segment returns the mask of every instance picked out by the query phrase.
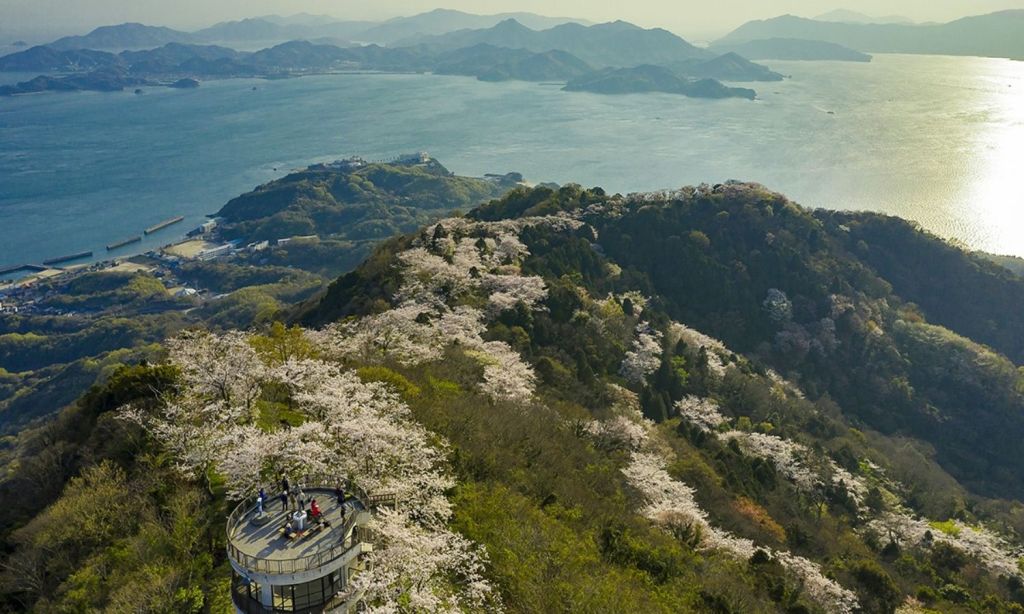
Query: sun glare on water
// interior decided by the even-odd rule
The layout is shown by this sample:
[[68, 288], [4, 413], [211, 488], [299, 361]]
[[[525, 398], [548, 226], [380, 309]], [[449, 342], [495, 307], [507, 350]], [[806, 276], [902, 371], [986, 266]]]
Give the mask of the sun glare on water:
[[982, 153], [981, 158], [982, 163], [967, 187], [964, 205], [976, 212], [977, 244], [981, 248], [994, 253], [1024, 256], [1024, 62], [1005, 61], [1005, 70], [979, 84], [987, 94], [986, 107], [993, 119], [988, 130], [982, 132], [976, 145]]

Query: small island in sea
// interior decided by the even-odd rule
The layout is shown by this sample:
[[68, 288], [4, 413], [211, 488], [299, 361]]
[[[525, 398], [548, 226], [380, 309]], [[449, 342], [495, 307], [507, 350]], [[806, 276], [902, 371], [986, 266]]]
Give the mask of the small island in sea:
[[190, 78], [182, 78], [168, 85], [168, 87], [179, 89], [194, 89], [200, 87], [200, 83], [198, 80]]
[[775, 82], [784, 80], [784, 76], [763, 65], [751, 61], [739, 53], [730, 51], [708, 60], [693, 59], [675, 63], [668, 66], [680, 75], [693, 78], [712, 79], [735, 82]]
[[609, 69], [585, 75], [566, 84], [565, 91], [577, 91], [604, 94], [622, 94], [656, 92], [668, 93], [701, 98], [741, 98], [752, 100], [756, 98], [756, 91], [746, 88], [729, 87], [714, 79], [687, 79], [664, 67], [646, 65], [633, 68], [619, 69]]

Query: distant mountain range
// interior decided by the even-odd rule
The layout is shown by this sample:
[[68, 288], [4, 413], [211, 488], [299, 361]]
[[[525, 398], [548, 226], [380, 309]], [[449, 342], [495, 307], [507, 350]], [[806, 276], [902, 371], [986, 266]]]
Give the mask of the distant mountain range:
[[460, 30], [491, 28], [504, 21], [512, 19], [530, 29], [543, 30], [567, 23], [590, 25], [588, 21], [565, 17], [548, 17], [526, 12], [508, 13], [493, 15], [477, 15], [454, 10], [438, 9], [433, 11], [410, 17], [398, 17], [366, 30], [357, 37], [361, 42], [388, 44], [416, 37], [441, 35]]
[[481, 44], [540, 52], [558, 49], [568, 52], [595, 67], [629, 67], [644, 64], [666, 64], [695, 58], [710, 59], [712, 54], [663, 29], [645, 29], [623, 21], [587, 26], [575, 23], [564, 24], [545, 30], [534, 30], [513, 19], [508, 19], [489, 29], [463, 30], [437, 36], [423, 36], [400, 41], [395, 45], [420, 45], [439, 50], [453, 50]]
[[391, 44], [403, 39], [441, 35], [460, 30], [489, 28], [509, 19], [514, 19], [527, 27], [541, 30], [567, 23], [590, 23], [572, 18], [549, 17], [528, 13], [507, 13], [495, 15], [478, 15], [452, 10], [439, 9], [418, 15], [397, 18], [384, 22], [338, 20], [330, 17], [302, 14], [289, 17], [267, 16], [219, 23], [201, 30], [190, 32], [134, 23], [100, 27], [86, 35], [64, 37], [47, 45], [60, 50], [89, 49], [113, 51], [149, 49], [170, 43], [193, 44], [223, 43], [241, 47], [256, 45], [267, 45], [294, 40], [328, 40], [333, 42], [354, 41], [364, 43]]
[[787, 15], [766, 20], [748, 22], [714, 44], [718, 47], [733, 46], [737, 44], [768, 39], [796, 39], [822, 41], [841, 45], [863, 52], [962, 55], [1024, 59], [1024, 10], [1011, 10], [985, 15], [964, 18], [945, 24], [923, 24], [919, 25], [847, 23], [821, 21]]
[[[257, 50], [297, 39], [346, 47], [353, 43], [403, 47], [426, 45], [437, 51], [450, 51], [480, 44], [542, 52], [559, 48], [596, 67], [629, 67], [647, 63], [665, 65], [693, 58], [710, 59], [714, 55], [661, 28], [646, 30], [622, 21], [593, 25], [578, 19], [540, 16], [529, 12], [483, 15], [440, 9], [425, 13], [381, 22], [339, 20], [331, 17], [303, 14], [288, 17], [268, 16], [221, 23], [193, 32], [133, 23], [100, 27], [85, 35], [64, 37], [47, 45], [54, 49], [68, 51], [84, 49], [110, 51], [154, 49], [168, 44], [217, 44], [243, 50]], [[900, 16], [875, 17], [842, 8], [811, 19], [789, 15], [749, 22], [714, 43], [716, 52], [734, 51], [750, 59], [844, 59], [864, 61], [864, 57], [806, 43], [810, 41], [831, 43], [861, 52], [967, 55], [1024, 59], [1024, 10], [1011, 10], [960, 19], [946, 24], [915, 24]], [[742, 49], [739, 45], [755, 41], [759, 44]]]
[[[753, 90], [734, 90], [723, 85], [714, 79], [733, 81], [777, 81], [784, 77], [731, 52], [717, 57], [701, 50], [699, 57], [690, 57], [689, 44], [678, 38], [675, 48], [683, 52], [664, 56], [645, 37], [664, 38], [663, 31], [651, 31], [621, 24], [609, 24], [611, 28], [580, 26], [576, 36], [564, 39], [570, 47], [586, 50], [603, 39], [607, 53], [628, 49], [629, 62], [650, 57], [636, 66], [619, 69], [589, 63], [565, 49], [532, 50], [481, 43], [448, 51], [441, 45], [424, 44], [408, 47], [383, 47], [375, 45], [345, 47], [301, 41], [292, 41], [254, 52], [237, 51], [223, 46], [169, 43], [155, 49], [115, 53], [93, 50], [62, 50], [42, 45], [0, 58], [0, 71], [66, 73], [62, 76], [49, 74], [27, 82], [0, 87], [0, 96], [34, 92], [90, 90], [115, 91], [130, 87], [171, 84], [183, 79], [212, 79], [232, 77], [285, 77], [342, 70], [397, 72], [429, 72], [473, 76], [485, 81], [521, 80], [571, 82], [583, 89], [605, 93], [609, 88], [621, 91], [665, 91], [699, 97], [754, 96]], [[495, 28], [500, 32], [510, 30], [543, 35], [510, 20]], [[683, 58], [662, 66], [652, 66], [652, 62], [665, 58]], [[494, 28], [475, 32], [494, 35]]]
[[[123, 32], [120, 42], [135, 44], [184, 36], [190, 40], [247, 35], [261, 38], [314, 19], [310, 17], [274, 23], [263, 18], [223, 24], [192, 34], [134, 24], [97, 30], [87, 36], [63, 39], [53, 46], [40, 46], [0, 58], [0, 71], [72, 73], [64, 77], [52, 75], [0, 89], [6, 95], [49, 90], [97, 89], [107, 91], [142, 85], [165, 85], [177, 80], [234, 77], [282, 77], [342, 70], [421, 72], [473, 76], [485, 81], [521, 80], [571, 82], [573, 87], [593, 91], [663, 91], [701, 97], [755, 96], [754, 91], [729, 88], [716, 81], [778, 81], [784, 77], [733, 52], [715, 53], [695, 46], [663, 29], [646, 29], [621, 21], [590, 26], [572, 23], [536, 31], [510, 17], [489, 28], [460, 30], [440, 35], [419, 36], [390, 46], [366, 45], [341, 46], [297, 40], [251, 52], [214, 45], [170, 42], [153, 49], [112, 52], [90, 49], [65, 49], [69, 44], [112, 45]], [[435, 11], [420, 17], [422, 27], [438, 27], [439, 21], [466, 22], [466, 15]], [[393, 27], [414, 25], [415, 20], [387, 22]]]

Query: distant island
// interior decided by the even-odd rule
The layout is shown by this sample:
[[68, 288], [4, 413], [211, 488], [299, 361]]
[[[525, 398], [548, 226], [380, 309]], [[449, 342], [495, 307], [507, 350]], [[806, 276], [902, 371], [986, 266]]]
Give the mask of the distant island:
[[[629, 91], [664, 91], [698, 97], [755, 97], [753, 90], [725, 86], [720, 81], [780, 81], [784, 77], [733, 52], [719, 53], [699, 48], [664, 30], [646, 29], [623, 22], [585, 26], [573, 22], [538, 32], [510, 18], [488, 29], [459, 31], [430, 37], [402, 46], [385, 47], [374, 44], [354, 46], [292, 41], [249, 53], [222, 46], [169, 42], [153, 49], [113, 52], [84, 48], [66, 48], [73, 43], [110, 44], [115, 40], [140, 44], [174, 38], [166, 29], [150, 29], [133, 24], [101, 29], [83, 37], [61, 39], [52, 46], [38, 46], [0, 58], [0, 71], [48, 73], [28, 81], [0, 87], [0, 96], [51, 91], [119, 91], [146, 86], [196, 87], [202, 80], [233, 78], [281, 78], [351, 71], [464, 75], [491, 82], [513, 80], [574, 83], [567, 91], [576, 91], [603, 83], [602, 90], [613, 80]], [[649, 67], [657, 67], [667, 76], [655, 78]]]
[[140, 86], [151, 86], [160, 84], [148, 79], [129, 75], [121, 71], [111, 68], [104, 68], [90, 72], [57, 77], [41, 75], [30, 80], [13, 85], [0, 86], [0, 96], [5, 96], [52, 91], [66, 92], [75, 91], [88, 91], [111, 92], [122, 91], [127, 88], [132, 88]]
[[756, 93], [753, 89], [728, 87], [713, 79], [690, 80], [680, 76], [668, 68], [648, 65], [625, 69], [608, 69], [587, 75], [569, 82], [564, 89], [568, 91], [580, 91], [604, 94], [619, 94], [657, 92], [686, 95], [690, 97], [709, 98], [742, 98], [752, 100], [756, 98]]
[[188, 78], [184, 78], [176, 81], [170, 84], [169, 83], [169, 87], [177, 89], [194, 89], [200, 87], [200, 82], [194, 79]]
[[827, 61], [871, 62], [873, 56], [834, 43], [812, 40], [777, 38], [746, 41], [741, 43], [717, 43], [711, 48], [716, 51], [734, 53], [751, 60]]
[[[483, 81], [523, 80], [528, 81], [570, 81], [595, 78], [609, 74], [609, 69], [596, 70], [585, 62], [565, 51], [555, 50], [534, 53], [526, 50], [514, 50], [482, 43], [444, 54], [433, 71], [437, 74], [446, 74], [474, 76]], [[782, 81], [783, 76], [762, 65], [754, 63], [735, 53], [730, 52], [711, 59], [690, 59], [677, 62], [661, 68], [676, 74], [677, 80], [690, 81], [697, 79], [745, 82], [762, 81]]]
[[494, 46], [484, 42], [476, 45], [443, 54], [434, 69], [434, 74], [474, 76], [483, 81], [501, 81], [512, 80], [535, 81], [565, 81], [590, 73], [594, 70], [590, 65], [565, 51], [555, 50], [543, 52], [534, 52], [523, 49], [510, 49]]
[[708, 60], [690, 60], [670, 65], [673, 70], [683, 76], [706, 79], [716, 79], [725, 81], [748, 82], [758, 81], [769, 82], [782, 81], [784, 76], [762, 65], [754, 63], [741, 54], [731, 51], [727, 51], [721, 55]]

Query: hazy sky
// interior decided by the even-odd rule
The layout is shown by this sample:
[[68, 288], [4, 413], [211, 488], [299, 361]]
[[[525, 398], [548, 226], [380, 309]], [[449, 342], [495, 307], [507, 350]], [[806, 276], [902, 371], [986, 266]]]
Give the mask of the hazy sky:
[[597, 21], [623, 19], [647, 26], [662, 26], [686, 36], [701, 38], [723, 33], [747, 20], [789, 13], [811, 17], [836, 8], [850, 8], [873, 15], [901, 15], [920, 21], [947, 21], [964, 15], [985, 13], [1010, 8], [1024, 8], [1024, 0], [717, 0], [632, 0], [628, 2], [601, 0], [385, 0], [0, 0], [0, 30], [6, 33], [52, 31], [79, 31], [100, 25], [133, 21], [183, 28], [194, 28], [225, 20], [265, 14], [290, 14], [305, 12], [355, 19], [378, 19], [421, 12], [442, 7], [487, 14], [512, 11], [530, 11], [548, 15], [581, 17]]

